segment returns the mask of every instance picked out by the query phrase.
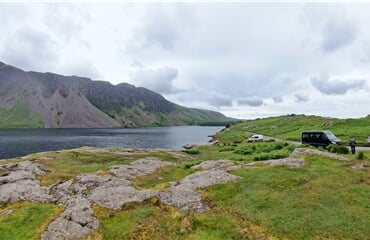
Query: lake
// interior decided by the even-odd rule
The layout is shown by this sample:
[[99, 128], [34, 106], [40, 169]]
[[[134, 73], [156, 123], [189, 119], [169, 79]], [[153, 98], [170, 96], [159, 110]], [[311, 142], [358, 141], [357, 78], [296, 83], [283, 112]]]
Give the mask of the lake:
[[141, 148], [159, 148], [180, 150], [184, 144], [205, 144], [211, 139], [207, 136], [214, 134], [222, 129], [222, 127], [188, 126], [181, 126], [177, 127], [164, 127], [142, 128], [94, 129], [0, 129], [0, 159], [5, 159], [18, 157], [27, 155], [31, 153], [76, 148], [84, 146], [99, 147]]

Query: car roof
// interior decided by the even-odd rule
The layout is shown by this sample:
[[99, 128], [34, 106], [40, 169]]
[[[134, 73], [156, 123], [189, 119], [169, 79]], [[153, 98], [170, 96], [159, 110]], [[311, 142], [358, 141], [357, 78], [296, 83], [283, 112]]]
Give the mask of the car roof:
[[326, 130], [307, 130], [302, 132], [303, 133], [327, 133], [331, 131]]

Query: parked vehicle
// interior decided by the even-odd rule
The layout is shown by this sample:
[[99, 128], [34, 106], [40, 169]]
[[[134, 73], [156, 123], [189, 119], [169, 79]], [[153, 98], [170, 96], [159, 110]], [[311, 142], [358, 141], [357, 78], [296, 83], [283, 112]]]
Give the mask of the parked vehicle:
[[307, 144], [312, 145], [316, 147], [325, 147], [331, 144], [335, 144], [340, 145], [342, 144], [341, 140], [336, 137], [332, 132], [325, 130], [313, 130], [309, 131], [306, 131], [302, 132], [302, 144]]
[[262, 135], [257, 134], [253, 135], [247, 140], [251, 142], [262, 141], [264, 140], [264, 136]]

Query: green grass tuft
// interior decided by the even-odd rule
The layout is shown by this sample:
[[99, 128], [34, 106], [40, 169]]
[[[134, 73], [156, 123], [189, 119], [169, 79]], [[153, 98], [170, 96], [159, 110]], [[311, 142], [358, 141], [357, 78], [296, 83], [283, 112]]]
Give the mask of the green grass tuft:
[[40, 239], [42, 231], [46, 230], [47, 225], [54, 219], [55, 219], [60, 212], [62, 208], [58, 206], [51, 204], [46, 204], [25, 202], [22, 202], [9, 205], [7, 209], [12, 209], [14, 212], [8, 215], [0, 217], [0, 239], [13, 240], [21, 240]]

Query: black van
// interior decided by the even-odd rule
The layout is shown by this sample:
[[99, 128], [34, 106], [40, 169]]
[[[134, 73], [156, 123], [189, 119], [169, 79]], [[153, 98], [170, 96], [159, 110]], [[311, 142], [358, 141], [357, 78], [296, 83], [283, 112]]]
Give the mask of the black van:
[[312, 145], [318, 147], [325, 147], [329, 145], [330, 144], [335, 144], [340, 145], [342, 144], [341, 140], [336, 137], [332, 132], [320, 130], [316, 131], [310, 130], [312, 131], [306, 131], [302, 132], [302, 144], [307, 144]]

